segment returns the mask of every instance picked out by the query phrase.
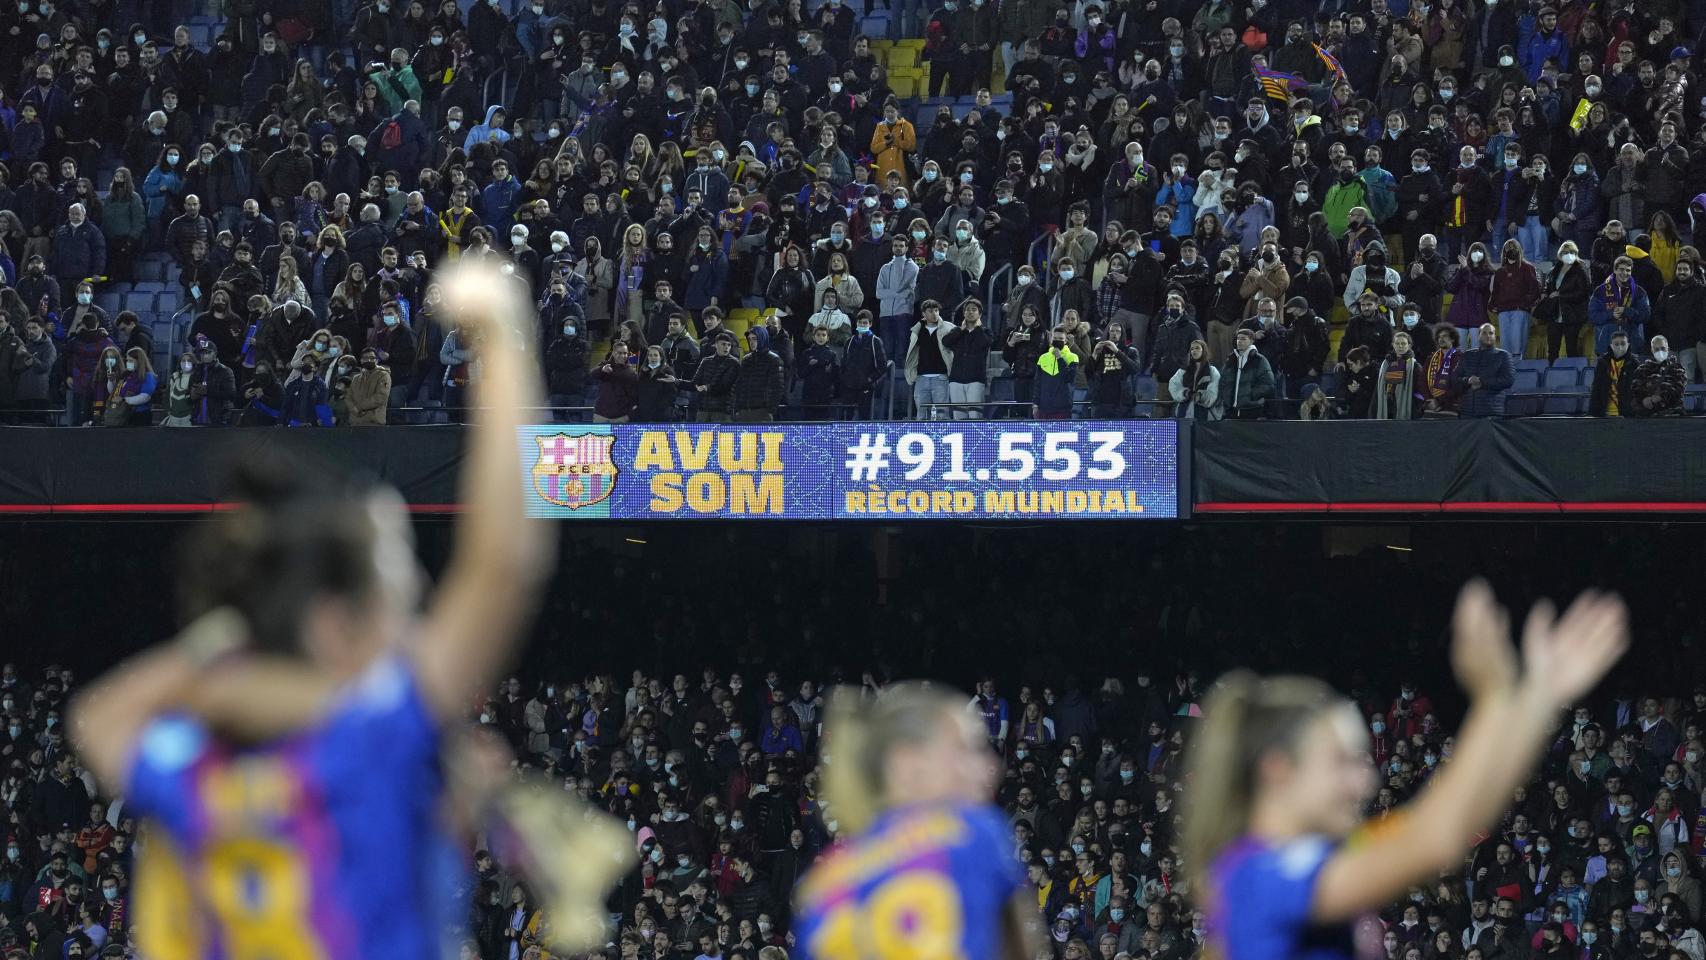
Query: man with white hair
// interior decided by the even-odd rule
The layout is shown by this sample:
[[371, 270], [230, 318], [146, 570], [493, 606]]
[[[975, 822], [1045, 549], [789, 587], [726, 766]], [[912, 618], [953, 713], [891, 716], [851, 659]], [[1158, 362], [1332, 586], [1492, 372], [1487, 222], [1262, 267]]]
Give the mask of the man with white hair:
[[377, 204], [369, 203], [363, 205], [359, 213], [359, 225], [345, 236], [346, 250], [352, 262], [360, 262], [370, 277], [379, 268], [379, 255], [386, 243], [386, 234], [382, 222], [382, 212]]
[[1687, 375], [1678, 356], [1672, 353], [1668, 340], [1664, 335], [1656, 335], [1650, 340], [1651, 356], [1636, 367], [1630, 386], [1631, 399], [1627, 408], [1627, 415], [1636, 417], [1679, 416], [1683, 414], [1683, 396], [1687, 382]]
[[72, 203], [67, 211], [67, 221], [53, 231], [53, 255], [51, 259], [62, 292], [73, 290], [82, 279], [104, 275], [106, 268], [106, 242], [101, 230], [88, 220], [85, 207], [80, 203]]

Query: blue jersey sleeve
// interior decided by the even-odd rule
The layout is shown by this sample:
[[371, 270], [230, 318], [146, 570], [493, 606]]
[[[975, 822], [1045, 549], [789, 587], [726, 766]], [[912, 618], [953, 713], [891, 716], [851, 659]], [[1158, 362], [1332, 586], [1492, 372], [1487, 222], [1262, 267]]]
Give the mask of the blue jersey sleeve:
[[1018, 860], [1013, 855], [1013, 841], [1007, 818], [996, 808], [987, 806], [967, 812], [967, 821], [972, 829], [977, 856], [984, 861], [982, 865], [993, 888], [993, 895], [1002, 901], [1009, 898], [1027, 882]]
[[380, 659], [342, 693], [318, 738], [318, 766], [330, 783], [335, 783], [345, 776], [365, 780], [377, 777], [415, 777], [423, 770], [435, 767], [439, 748], [439, 726], [415, 678], [411, 662], [399, 655]]
[[153, 817], [178, 837], [189, 833], [195, 813], [195, 771], [213, 747], [204, 727], [195, 719], [179, 714], [166, 714], [151, 720], [138, 736], [133, 758], [123, 790], [126, 816]]

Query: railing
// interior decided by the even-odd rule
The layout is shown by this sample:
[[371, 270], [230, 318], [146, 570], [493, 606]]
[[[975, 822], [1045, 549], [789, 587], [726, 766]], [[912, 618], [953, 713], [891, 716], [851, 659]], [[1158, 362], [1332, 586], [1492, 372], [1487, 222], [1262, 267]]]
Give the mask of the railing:
[[[1007, 293], [1011, 291], [1011, 277], [1014, 271], [1014, 265], [1007, 262], [985, 280], [984, 304], [985, 326], [990, 330], [1003, 330], [1004, 318], [1003, 309]], [[996, 289], [998, 282], [1004, 278], [1008, 279], [1007, 288], [997, 297]]]

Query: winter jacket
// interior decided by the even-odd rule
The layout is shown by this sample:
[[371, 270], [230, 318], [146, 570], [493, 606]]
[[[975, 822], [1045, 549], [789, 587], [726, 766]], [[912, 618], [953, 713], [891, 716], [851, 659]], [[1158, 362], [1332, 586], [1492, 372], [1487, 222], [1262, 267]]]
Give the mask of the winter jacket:
[[594, 409], [595, 414], [608, 420], [618, 420], [632, 416], [637, 402], [638, 372], [634, 364], [609, 361], [593, 370], [592, 379], [599, 384]]
[[915, 301], [915, 293], [919, 272], [917, 264], [909, 258], [903, 256], [891, 260], [883, 265], [878, 272], [876, 292], [879, 302], [879, 316], [908, 316], [912, 314]]
[[773, 411], [785, 398], [785, 371], [782, 359], [762, 345], [746, 354], [739, 363], [739, 369], [733, 390], [733, 411]]
[[70, 222], [62, 224], [53, 231], [53, 271], [57, 276], [74, 278], [79, 280], [104, 275], [106, 268], [106, 240], [99, 226], [86, 219], [81, 224], [73, 226]]
[[[1466, 417], [1502, 416], [1505, 411], [1506, 395], [1514, 382], [1514, 366], [1510, 353], [1498, 347], [1472, 349], [1462, 352], [1461, 359], [1453, 373], [1453, 382], [1461, 397], [1460, 414]], [[1480, 377], [1480, 388], [1471, 390], [1468, 382], [1470, 377]]]
[[1266, 401], [1275, 395], [1275, 383], [1272, 370], [1266, 358], [1253, 347], [1241, 357], [1235, 350], [1222, 364], [1220, 381], [1220, 401], [1223, 408], [1229, 412], [1258, 416], [1263, 413]]
[[732, 353], [725, 357], [712, 352], [703, 355], [700, 360], [694, 378], [695, 387], [703, 386], [707, 389], [701, 393], [697, 392], [699, 409], [703, 411], [727, 413], [732, 410], [733, 390], [741, 371], [741, 364]]
[[1059, 417], [1069, 415], [1073, 408], [1073, 390], [1079, 359], [1070, 346], [1061, 349], [1059, 358], [1055, 356], [1052, 349], [1045, 350], [1037, 359], [1038, 370], [1035, 382], [1035, 404], [1040, 415]]

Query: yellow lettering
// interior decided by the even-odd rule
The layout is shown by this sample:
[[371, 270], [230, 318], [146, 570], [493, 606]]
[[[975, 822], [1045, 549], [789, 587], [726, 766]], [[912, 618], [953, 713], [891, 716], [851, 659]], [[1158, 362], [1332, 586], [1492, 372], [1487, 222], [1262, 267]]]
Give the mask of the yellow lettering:
[[1012, 513], [1015, 508], [1015, 498], [1012, 491], [986, 491], [984, 497], [985, 502], [984, 509], [986, 513]]
[[650, 479], [652, 498], [649, 508], [652, 512], [665, 513], [673, 513], [678, 511], [683, 503], [681, 490], [682, 478], [679, 473], [670, 472], [654, 474]]
[[[754, 433], [747, 433], [718, 433], [716, 446], [718, 462], [722, 469], [727, 472], [752, 471], [758, 468], [758, 452]], [[733, 449], [737, 443], [739, 453], [735, 454]]]
[[729, 481], [730, 512], [737, 514], [748, 513], [782, 515], [785, 509], [783, 483], [783, 476], [756, 477], [750, 474], [734, 474]]
[[892, 491], [887, 494], [887, 508], [888, 512], [897, 514], [906, 512], [907, 507], [905, 491]]
[[690, 434], [684, 431], [678, 431], [675, 435], [676, 446], [682, 469], [689, 471], [702, 470], [707, 466], [715, 440], [715, 435], [709, 431], [702, 431], [696, 434]]
[[953, 493], [949, 491], [935, 491], [930, 494], [930, 513], [946, 513], [952, 511]]
[[958, 491], [953, 494], [953, 512], [958, 513], [972, 513], [975, 509], [975, 495], [969, 491]]
[[879, 514], [886, 512], [887, 504], [881, 488], [873, 486], [868, 489], [868, 509], [870, 513]]
[[927, 513], [930, 508], [931, 498], [929, 493], [925, 491], [914, 491], [907, 494], [907, 506], [909, 511], [915, 513]]
[[1083, 490], [1073, 490], [1066, 493], [1066, 508], [1069, 512], [1082, 513], [1088, 509], [1088, 496]]
[[1020, 491], [1017, 496], [1017, 504], [1018, 512], [1025, 513], [1036, 513], [1038, 509], [1038, 495], [1036, 491]]
[[675, 470], [674, 459], [666, 434], [658, 431], [646, 431], [642, 433], [634, 459], [634, 469], [642, 471], [651, 470]]
[[781, 472], [785, 469], [781, 456], [781, 451], [784, 435], [779, 432], [765, 432], [760, 435], [763, 446], [763, 460], [760, 468], [761, 472]]
[[1122, 491], [1110, 491], [1104, 497], [1102, 503], [1102, 507], [1105, 512], [1125, 512], [1125, 503]]
[[845, 495], [845, 509], [851, 513], [861, 513], [866, 512], [866, 497], [864, 493], [860, 491], [847, 491]]
[[693, 474], [687, 481], [686, 493], [688, 506], [697, 513], [714, 513], [722, 511], [726, 501], [726, 492], [723, 478], [718, 474], [710, 472]]
[[1064, 491], [1056, 490], [1046, 490], [1040, 494], [1040, 512], [1057, 514], [1062, 512], [1064, 507]]

